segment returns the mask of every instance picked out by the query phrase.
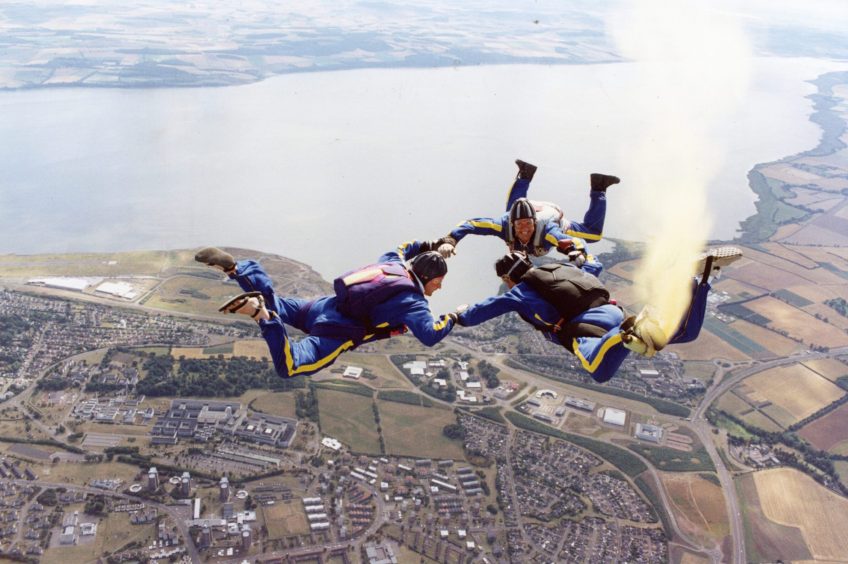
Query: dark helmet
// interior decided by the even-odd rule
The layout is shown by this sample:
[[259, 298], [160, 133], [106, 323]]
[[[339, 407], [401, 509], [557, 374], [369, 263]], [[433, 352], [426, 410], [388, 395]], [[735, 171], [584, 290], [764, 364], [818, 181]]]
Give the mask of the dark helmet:
[[412, 271], [418, 278], [422, 284], [426, 284], [433, 279], [446, 275], [448, 270], [446, 261], [437, 251], [427, 251], [416, 256], [408, 263]]
[[511, 205], [509, 213], [509, 217], [510, 225], [519, 219], [532, 219], [535, 221], [536, 217], [536, 213], [534, 208], [530, 201], [526, 198], [519, 198]]
[[496, 272], [499, 277], [508, 276], [513, 282], [518, 283], [523, 275], [533, 266], [524, 253], [515, 251], [505, 255], [495, 263]]

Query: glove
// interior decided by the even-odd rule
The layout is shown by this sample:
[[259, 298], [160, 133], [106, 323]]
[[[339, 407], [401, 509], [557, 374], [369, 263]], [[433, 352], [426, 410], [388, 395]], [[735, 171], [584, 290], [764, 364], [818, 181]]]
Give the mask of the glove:
[[434, 244], [438, 245], [437, 250], [442, 257], [446, 259], [456, 254], [455, 249], [457, 243], [456, 239], [448, 235], [437, 240]]
[[466, 326], [463, 320], [462, 315], [468, 308], [468, 304], [462, 304], [456, 307], [456, 311], [451, 313], [455, 318], [455, 323], [461, 326]]
[[451, 312], [445, 315], [455, 323], [458, 323], [459, 317], [458, 313], [453, 312]]
[[571, 239], [562, 239], [557, 242], [557, 251], [563, 254], [569, 255], [568, 254], [575, 249], [575, 242]]
[[399, 328], [395, 329], [390, 332], [390, 337], [399, 336], [405, 334], [408, 330], [408, 326], [404, 325]]
[[440, 255], [445, 259], [447, 259], [456, 254], [455, 246], [449, 243], [442, 243], [437, 249]]
[[583, 266], [586, 261], [586, 257], [584, 252], [577, 250], [573, 250], [568, 253], [568, 258], [571, 263], [575, 266], [579, 268]]

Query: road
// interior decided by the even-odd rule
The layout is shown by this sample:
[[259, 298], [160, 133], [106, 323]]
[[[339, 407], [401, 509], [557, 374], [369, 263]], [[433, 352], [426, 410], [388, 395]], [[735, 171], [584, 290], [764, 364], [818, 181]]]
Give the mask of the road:
[[780, 366], [797, 363], [802, 361], [833, 357], [848, 353], [848, 346], [825, 353], [816, 353], [810, 352], [759, 363], [727, 373], [720, 372], [721, 378], [717, 378], [693, 413], [691, 429], [695, 432], [710, 456], [716, 468], [725, 499], [733, 546], [731, 561], [735, 564], [745, 564], [747, 560], [745, 544], [744, 523], [733, 477], [721, 458], [715, 445], [712, 427], [705, 417], [707, 410], [715, 400], [745, 379], [755, 374]]

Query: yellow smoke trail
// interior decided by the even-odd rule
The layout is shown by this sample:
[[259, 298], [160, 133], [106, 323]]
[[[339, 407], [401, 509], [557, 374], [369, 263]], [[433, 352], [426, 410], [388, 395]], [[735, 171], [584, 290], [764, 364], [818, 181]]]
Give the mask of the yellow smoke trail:
[[723, 158], [722, 141], [714, 137], [711, 129], [719, 116], [732, 110], [746, 90], [750, 49], [740, 24], [729, 16], [710, 11], [708, 3], [691, 0], [635, 0], [610, 19], [610, 30], [623, 56], [637, 63], [642, 79], [634, 91], [622, 93], [639, 111], [646, 123], [639, 146], [627, 148], [623, 158], [627, 172], [626, 184], [632, 188], [630, 205], [636, 210], [639, 224], [633, 228], [647, 243], [646, 254], [635, 276], [635, 287], [640, 301], [651, 306], [668, 335], [673, 332], [689, 304], [694, 259], [703, 249], [711, 227], [711, 220], [706, 209], [706, 193]]

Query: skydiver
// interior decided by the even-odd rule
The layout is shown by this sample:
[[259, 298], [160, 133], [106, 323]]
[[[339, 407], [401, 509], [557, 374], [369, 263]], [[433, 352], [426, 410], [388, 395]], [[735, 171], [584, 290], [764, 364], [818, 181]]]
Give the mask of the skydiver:
[[596, 173], [590, 174], [590, 205], [581, 223], [565, 219], [562, 209], [554, 203], [529, 200], [526, 193], [538, 167], [521, 160], [515, 160], [519, 172], [509, 191], [505, 214], [499, 218], [477, 218], [464, 221], [439, 241], [438, 251], [446, 258], [454, 254], [456, 246], [461, 239], [469, 234], [495, 236], [499, 237], [505, 241], [510, 251], [518, 251], [533, 257], [543, 256], [554, 248], [573, 259], [583, 260], [586, 254], [582, 239], [589, 242], [599, 241], [602, 237], [606, 211], [606, 188], [620, 182], [619, 177]]
[[[312, 374], [333, 363], [342, 352], [356, 348], [360, 344], [404, 333], [408, 330], [426, 346], [434, 346], [450, 333], [456, 322], [457, 314], [453, 312], [434, 319], [426, 298], [440, 289], [447, 270], [446, 262], [437, 251], [430, 250], [430, 242], [406, 242], [381, 256], [376, 264], [345, 274], [334, 282], [337, 294], [310, 300], [276, 296], [270, 278], [258, 262], [251, 260], [235, 260], [228, 252], [212, 247], [204, 248], [195, 255], [195, 260], [222, 271], [238, 283], [245, 292], [223, 304], [218, 311], [248, 315], [256, 321], [270, 351], [276, 372], [282, 377]], [[289, 340], [285, 325], [298, 329], [308, 336], [295, 342]]]
[[[737, 247], [721, 247], [708, 250], [700, 259], [696, 272], [701, 273], [693, 281], [690, 305], [673, 335], [668, 338], [646, 306], [638, 316], [625, 316], [623, 310], [609, 301], [609, 293], [596, 277], [570, 264], [559, 264], [534, 267], [523, 253], [511, 252], [495, 262], [496, 272], [510, 288], [507, 292], [469, 307], [459, 315], [458, 323], [463, 326], [474, 326], [498, 316], [513, 311], [543, 334], [546, 339], [563, 347], [578, 358], [582, 367], [596, 382], [603, 383], [612, 378], [630, 351], [650, 357], [670, 343], [686, 343], [696, 339], [703, 324], [710, 281], [723, 268], [743, 256]], [[567, 284], [558, 283], [561, 289], [554, 306], [550, 279], [569, 280]], [[541, 276], [541, 269], [547, 269], [547, 275]]]

